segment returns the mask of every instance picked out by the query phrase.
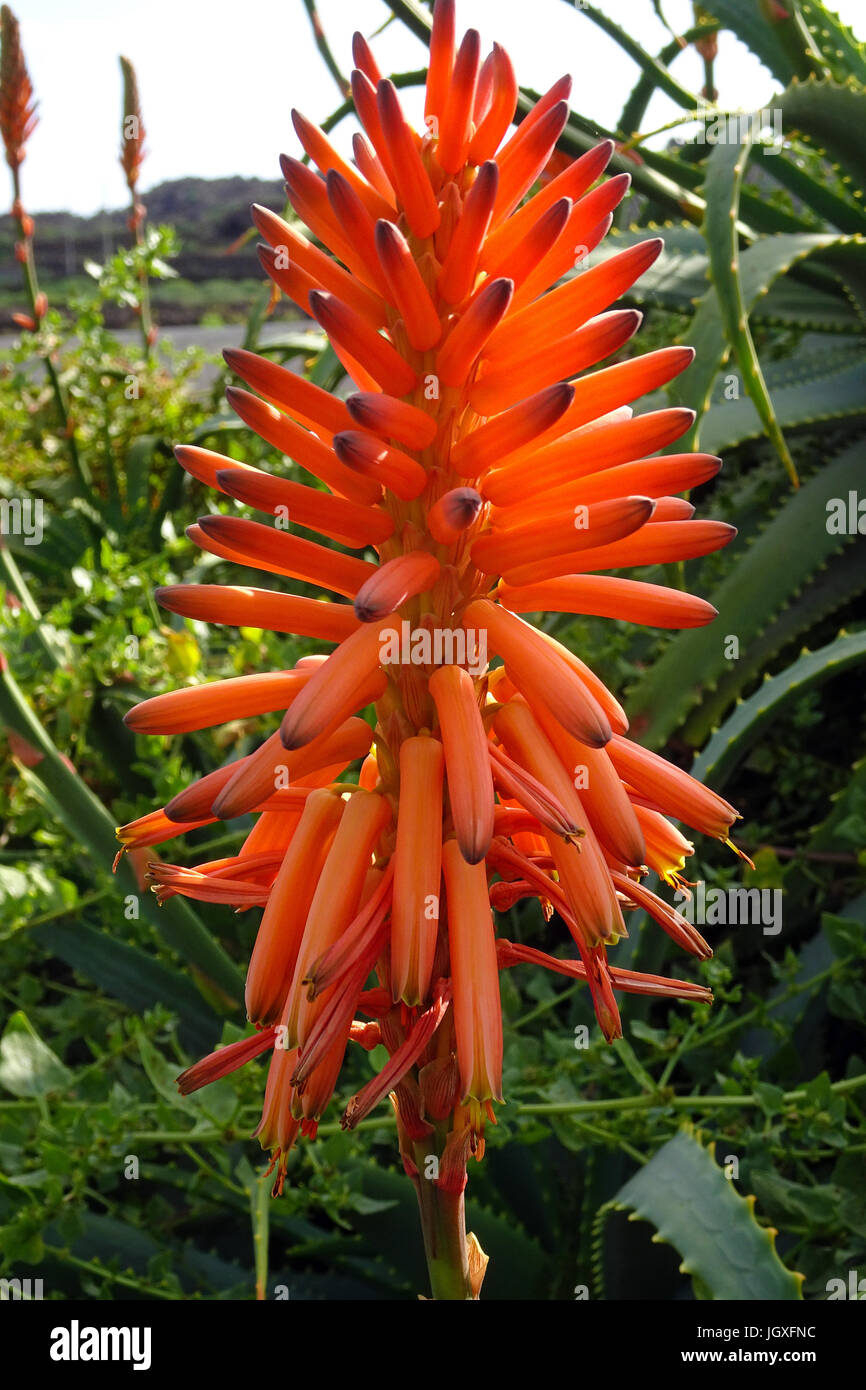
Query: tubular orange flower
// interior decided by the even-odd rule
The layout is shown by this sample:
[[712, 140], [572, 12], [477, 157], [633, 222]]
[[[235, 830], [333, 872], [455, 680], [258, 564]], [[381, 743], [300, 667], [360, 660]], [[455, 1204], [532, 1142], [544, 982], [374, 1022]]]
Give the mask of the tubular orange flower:
[[412, 1005], [422, 1003], [428, 995], [439, 928], [442, 843], [442, 799], [444, 760], [442, 743], [437, 739], [421, 736], [407, 739], [400, 748], [400, 796], [394, 861], [395, 865], [391, 927], [391, 972], [394, 997]]
[[[735, 811], [627, 736], [628, 720], [615, 696], [573, 652], [517, 613], [580, 612], [663, 626], [699, 626], [715, 614], [703, 599], [601, 570], [687, 559], [728, 543], [733, 528], [698, 518], [680, 492], [713, 479], [719, 461], [697, 453], [652, 457], [688, 431], [693, 413], [675, 407], [633, 415], [632, 402], [668, 383], [692, 361], [692, 349], [673, 346], [597, 367], [638, 325], [634, 313], [610, 307], [659, 254], [655, 238], [573, 275], [575, 245], [596, 245], [628, 185], [623, 175], [599, 183], [613, 148], [607, 141], [574, 161], [550, 160], [567, 115], [568, 80], [557, 81], [510, 134], [518, 94], [512, 66], [498, 45], [484, 62], [475, 32], [456, 43], [453, 0], [436, 0], [423, 134], [414, 133], [364, 41], [356, 39], [352, 91], [362, 127], [351, 166], [307, 119], [294, 116], [296, 132], [314, 167], [283, 157], [290, 204], [322, 249], [268, 209], [254, 208], [266, 274], [321, 324], [357, 390], [343, 400], [253, 352], [230, 350], [227, 363], [249, 389], [228, 388], [238, 417], [283, 456], [269, 472], [187, 445], [177, 451], [182, 467], [237, 501], [289, 522], [290, 532], [226, 513], [204, 518], [188, 534], [216, 556], [312, 586], [303, 595], [235, 586], [181, 585], [158, 591], [161, 604], [178, 617], [297, 633], [336, 646], [327, 657], [145, 700], [127, 719], [134, 731], [183, 732], [223, 717], [282, 716], [256, 751], [203, 777], [159, 810], [118, 832], [128, 847], [158, 844], [203, 823], [253, 812], [259, 817], [240, 854], [190, 868], [153, 864], [154, 888], [264, 909], [247, 983], [249, 1017], [267, 1028], [190, 1072], [196, 1084], [272, 1049], [259, 1139], [272, 1153], [280, 1191], [297, 1135], [312, 1135], [335, 1087], [348, 1043], [385, 1046], [392, 1060], [346, 1109], [349, 1126], [391, 1092], [403, 1162], [417, 1189], [435, 1297], [476, 1297], [484, 1256], [467, 1253], [462, 1203], [468, 1155], [482, 1156], [485, 1123], [501, 1093], [502, 1038], [498, 970], [528, 960], [586, 982], [604, 1038], [621, 1035], [617, 991], [707, 1001], [704, 986], [617, 969], [607, 953], [626, 932], [624, 913], [642, 907], [686, 950], [703, 957], [707, 948], [683, 917], [638, 881], [651, 865], [675, 884], [692, 847], [665, 816], [726, 839]], [[491, 904], [502, 907], [535, 896], [546, 921], [558, 914], [575, 944], [569, 961], [495, 939]], [[317, 530], [355, 554], [297, 537], [294, 525]], [[419, 1177], [431, 1154], [441, 1164], [436, 1182]], [[350, 762], [364, 759], [357, 780], [337, 782]], [[543, 170], [556, 175], [526, 196]]]
[[475, 864], [485, 857], [493, 832], [494, 794], [485, 733], [471, 677], [457, 666], [446, 666], [435, 671], [429, 682], [430, 693], [436, 705], [446, 765], [450, 806], [458, 843], [463, 854], [469, 863]]

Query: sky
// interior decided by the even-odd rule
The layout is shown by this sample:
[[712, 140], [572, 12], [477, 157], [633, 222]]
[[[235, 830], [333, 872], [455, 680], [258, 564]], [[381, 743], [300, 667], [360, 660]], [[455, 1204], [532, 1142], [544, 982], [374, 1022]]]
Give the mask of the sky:
[[[84, 215], [128, 201], [118, 159], [121, 89], [118, 55], [129, 56], [138, 74], [148, 154], [142, 173], [143, 190], [167, 179], [237, 175], [279, 178], [279, 153], [301, 154], [289, 117], [292, 106], [318, 122], [339, 104], [338, 90], [315, 47], [303, 0], [147, 0], [144, 5], [126, 0], [12, 0], [21, 25], [24, 50], [39, 103], [40, 123], [30, 143], [22, 172], [25, 206], [32, 212], [67, 209]], [[520, 83], [542, 91], [566, 71], [573, 76], [572, 108], [606, 126], [613, 125], [638, 74], [637, 66], [569, 0], [458, 0], [458, 25], [479, 28], [487, 52], [493, 38], [509, 49]], [[722, 34], [716, 70], [721, 103], [732, 110], [766, 105], [774, 89], [772, 77], [730, 33]], [[369, 37], [391, 14], [383, 0], [319, 0], [318, 9], [332, 48], [344, 71], [351, 69], [350, 36], [356, 28]], [[647, 0], [598, 0], [606, 14], [655, 54], [670, 38]], [[423, 67], [426, 48], [396, 21], [372, 45], [384, 72]], [[701, 59], [692, 48], [679, 57], [673, 70], [686, 87], [697, 91], [703, 83]], [[835, 0], [833, 7], [861, 38], [866, 38], [865, 0]], [[662, 0], [670, 26], [679, 32], [692, 22], [692, 0]], [[677, 110], [666, 97], [655, 97], [643, 127], [648, 131], [671, 119]], [[354, 124], [350, 117], [333, 134], [334, 143], [346, 154]], [[407, 108], [420, 126], [421, 95], [404, 93]]]

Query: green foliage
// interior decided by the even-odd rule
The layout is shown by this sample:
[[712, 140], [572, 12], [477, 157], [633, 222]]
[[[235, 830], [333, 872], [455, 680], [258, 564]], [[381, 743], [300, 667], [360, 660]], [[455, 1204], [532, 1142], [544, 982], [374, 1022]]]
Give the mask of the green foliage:
[[[582, 986], [521, 965], [502, 974], [507, 1095], [482, 1164], [471, 1165], [468, 1222], [492, 1257], [484, 1296], [504, 1299], [798, 1297], [826, 1298], [829, 1281], [866, 1262], [862, 1161], [866, 1146], [866, 741], [863, 722], [862, 532], [828, 529], [828, 505], [860, 487], [866, 427], [866, 271], [863, 151], [851, 137], [866, 113], [864, 48], [818, 0], [791, 0], [784, 23], [751, 0], [710, 0], [686, 43], [720, 32], [746, 42], [774, 76], [784, 123], [781, 150], [740, 131], [731, 145], [680, 137], [680, 122], [703, 103], [671, 70], [683, 47], [675, 39], [651, 56], [596, 6], [572, 7], [574, 28], [594, 22], [637, 63], [639, 78], [623, 107], [612, 168], [634, 176], [626, 215], [598, 258], [661, 230], [666, 251], [629, 296], [647, 315], [633, 351], [679, 339], [699, 349], [694, 367], [644, 408], [686, 402], [699, 412], [691, 438], [672, 446], [724, 452], [725, 471], [693, 500], [741, 530], [731, 548], [656, 579], [706, 594], [721, 612], [714, 626], [671, 636], [586, 617], [555, 628], [626, 700], [636, 734], [664, 749], [741, 808], [736, 838], [756, 862], [752, 875], [721, 846], [701, 841], [695, 873], [708, 888], [753, 887], [783, 895], [779, 934], [754, 921], [705, 927], [715, 958], [692, 968], [652, 924], [633, 916], [615, 963], [642, 971], [700, 978], [714, 990], [714, 1006], [628, 997], [622, 1043], [604, 1044]], [[215, 248], [244, 232], [224, 189], [195, 182], [148, 197], [153, 217], [180, 225], [182, 251], [162, 226], [109, 257], [4, 358], [0, 379], [2, 496], [45, 503], [43, 544], [13, 534], [0, 552], [0, 722], [6, 734], [0, 766], [0, 996], [0, 1239], [6, 1276], [39, 1268], [49, 1298], [414, 1299], [425, 1284], [414, 1195], [397, 1160], [393, 1120], [386, 1104], [351, 1134], [335, 1123], [343, 1101], [370, 1077], [377, 1060], [355, 1048], [318, 1142], [292, 1153], [284, 1199], [274, 1202], [253, 1140], [264, 1083], [260, 1061], [184, 1099], [173, 1080], [193, 1059], [246, 1034], [239, 998], [257, 914], [198, 908], [176, 896], [160, 909], [143, 885], [141, 856], [110, 873], [114, 824], [144, 814], [226, 759], [243, 755], [270, 726], [261, 718], [174, 738], [134, 738], [121, 722], [132, 703], [182, 684], [288, 666], [316, 644], [187, 622], [160, 613], [151, 596], [157, 585], [235, 577], [232, 567], [189, 546], [183, 530], [216, 501], [175, 466], [172, 444], [187, 439], [254, 463], [274, 456], [232, 418], [199, 385], [204, 356], [121, 345], [108, 326], [121, 307], [137, 318], [145, 287], [160, 318], [159, 276], [176, 303], [203, 304], [202, 282], [189, 279], [198, 237], [202, 273], [217, 274]], [[266, 350], [329, 388], [342, 385], [340, 364], [314, 328], [271, 340]], [[183, 864], [233, 853], [245, 826], [206, 826], [165, 850]], [[502, 934], [548, 951], [563, 950], [562, 934], [533, 907], [515, 908]], [[640, 127], [657, 91], [675, 102], [673, 138], [665, 149], [649, 148]], [[578, 154], [604, 134], [588, 110], [572, 114], [561, 145]], [[415, 0], [391, 0], [395, 16], [425, 40], [430, 12]], [[269, 302], [259, 290], [245, 342], [256, 347]], [[707, 122], [732, 113], [703, 102]], [[276, 188], [252, 194], [276, 206]]]

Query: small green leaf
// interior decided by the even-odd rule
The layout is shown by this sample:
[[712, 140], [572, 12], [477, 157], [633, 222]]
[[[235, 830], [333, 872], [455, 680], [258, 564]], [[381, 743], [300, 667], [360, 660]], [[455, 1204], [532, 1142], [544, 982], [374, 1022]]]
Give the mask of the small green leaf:
[[19, 1098], [41, 1096], [53, 1091], [67, 1090], [72, 1081], [72, 1074], [62, 1061], [39, 1037], [26, 1015], [19, 1010], [10, 1017], [0, 1041], [0, 1085]]

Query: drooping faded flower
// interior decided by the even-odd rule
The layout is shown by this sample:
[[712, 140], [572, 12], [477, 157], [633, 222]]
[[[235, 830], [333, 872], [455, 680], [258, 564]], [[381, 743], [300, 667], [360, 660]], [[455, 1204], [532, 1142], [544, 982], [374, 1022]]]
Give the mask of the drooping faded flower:
[[[667, 816], [725, 841], [737, 813], [726, 802], [628, 737], [628, 721], [615, 697], [580, 659], [523, 616], [547, 611], [607, 616], [676, 629], [709, 623], [715, 610], [699, 597], [611, 574], [624, 568], [701, 556], [728, 543], [732, 527], [692, 518], [694, 507], [677, 495], [714, 477], [720, 460], [696, 453], [654, 455], [687, 432], [693, 413], [674, 408], [633, 415], [632, 402], [670, 381], [693, 360], [690, 348], [670, 347], [601, 367], [638, 329], [639, 313], [610, 308], [660, 253], [655, 239], [592, 263], [629, 178], [601, 178], [613, 147], [604, 142], [538, 185], [566, 123], [569, 81], [558, 81], [513, 131], [518, 90], [509, 58], [497, 44], [483, 62], [475, 30], [455, 46], [453, 3], [437, 0], [422, 136], [406, 124], [393, 83], [382, 79], [364, 39], [355, 36], [352, 90], [361, 125], [351, 165], [297, 112], [293, 125], [314, 169], [289, 156], [281, 161], [291, 203], [314, 241], [263, 207], [253, 209], [269, 277], [323, 328], [357, 390], [344, 401], [253, 352], [230, 350], [225, 359], [243, 383], [227, 393], [239, 418], [296, 466], [272, 474], [197, 447], [176, 450], [186, 471], [259, 513], [290, 517], [291, 531], [225, 513], [202, 517], [190, 536], [212, 555], [327, 591], [330, 600], [248, 586], [182, 585], [159, 591], [161, 605], [186, 618], [307, 635], [332, 646], [329, 656], [305, 657], [295, 667], [177, 691], [143, 702], [126, 719], [136, 732], [172, 734], [270, 713], [282, 721], [257, 751], [202, 778], [164, 808], [119, 831], [125, 846], [157, 845], [198, 826], [255, 812], [258, 821], [237, 855], [191, 868], [152, 863], [156, 892], [264, 909], [245, 987], [248, 1016], [258, 1031], [191, 1068], [180, 1080], [187, 1092], [265, 1052], [271, 1057], [259, 1137], [276, 1162], [278, 1191], [298, 1132], [312, 1134], [333, 1093], [348, 1042], [387, 1047], [391, 1061], [348, 1105], [343, 1122], [352, 1126], [390, 1095], [405, 1166], [417, 1186], [436, 1297], [469, 1297], [481, 1280], [480, 1250], [464, 1241], [462, 1196], [469, 1154], [482, 1155], [484, 1122], [503, 1095], [499, 971], [529, 961], [587, 982], [605, 1038], [620, 1036], [619, 992], [709, 1000], [705, 987], [619, 969], [610, 950], [625, 933], [623, 910], [642, 907], [686, 950], [703, 959], [710, 950], [687, 920], [641, 883], [649, 867], [674, 884], [692, 847]], [[530, 896], [559, 916], [573, 939], [573, 959], [559, 959], [497, 937], [493, 912]], [[364, 759], [357, 782], [336, 781], [356, 759]], [[297, 533], [317, 531], [339, 550]], [[374, 705], [372, 727], [358, 712]]]

